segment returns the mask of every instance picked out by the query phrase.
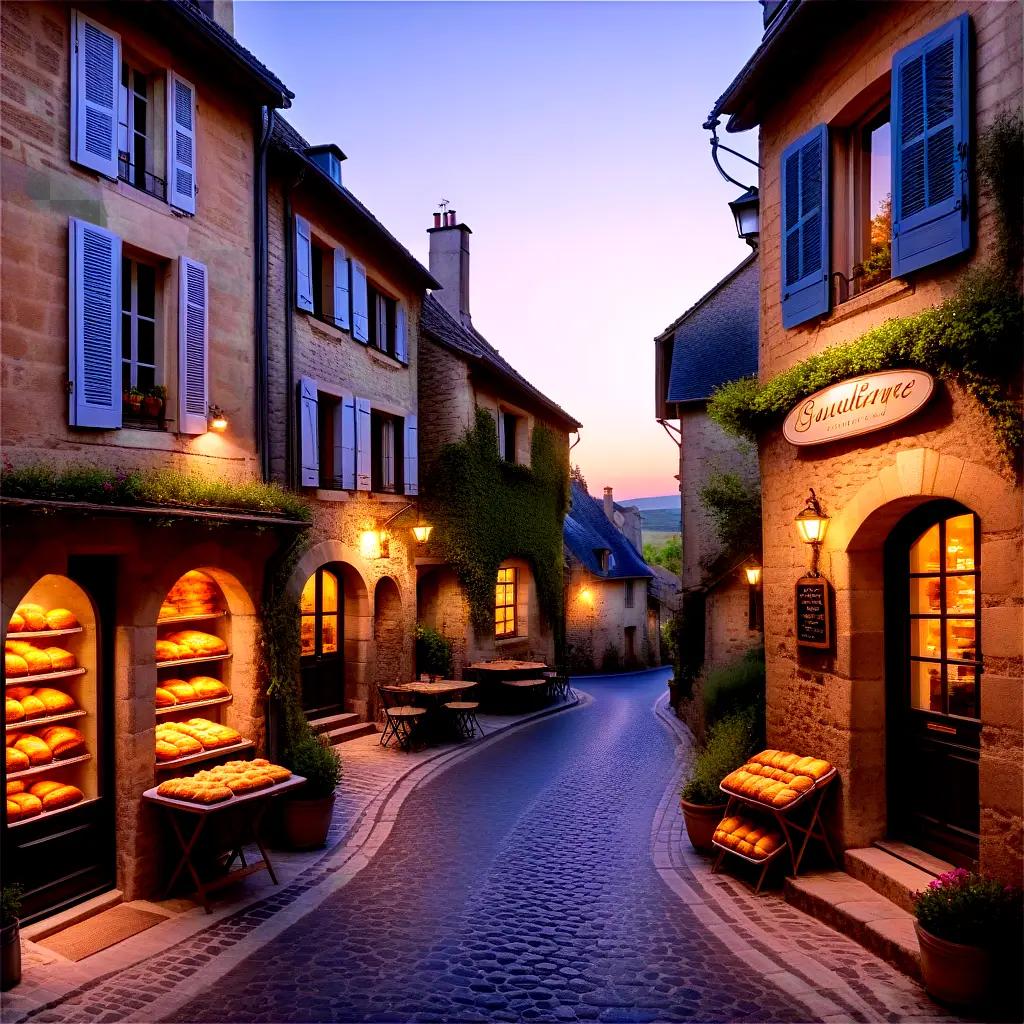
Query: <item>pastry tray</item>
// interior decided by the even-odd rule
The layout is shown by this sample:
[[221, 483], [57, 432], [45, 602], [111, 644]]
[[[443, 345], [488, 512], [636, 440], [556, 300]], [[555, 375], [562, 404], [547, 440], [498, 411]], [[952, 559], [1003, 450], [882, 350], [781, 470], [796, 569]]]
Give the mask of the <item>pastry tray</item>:
[[205, 814], [221, 809], [234, 806], [247, 801], [272, 796], [305, 783], [306, 778], [293, 774], [290, 778], [268, 787], [238, 795], [233, 795], [227, 799], [209, 804], [204, 804], [163, 796], [157, 792], [158, 786], [143, 792], [143, 799], [170, 808], [197, 814]]
[[5, 637], [5, 640], [39, 639], [57, 637], [81, 633], [83, 630], [83, 626], [77, 626], [60, 629], [52, 629], [33, 631], [8, 632]]
[[85, 710], [76, 709], [30, 719], [24, 718], [16, 722], [6, 722], [6, 732], [19, 732], [34, 729], [38, 727], [86, 716], [89, 713]]
[[46, 764], [34, 766], [20, 771], [10, 771], [6, 773], [6, 779], [11, 780], [61, 769], [76, 764], [91, 760], [92, 754], [87, 753], [73, 757], [60, 759], [56, 758]]
[[8, 822], [6, 827], [11, 828], [20, 827], [31, 823], [49, 819], [56, 815], [75, 810], [89, 804], [97, 802], [98, 798], [87, 798], [69, 805], [49, 811], [44, 810], [40, 813], [16, 822]]
[[789, 848], [789, 841], [782, 835], [780, 845], [770, 853], [760, 859], [752, 857], [724, 844], [712, 839], [712, 845], [718, 849], [735, 856], [749, 863], [762, 867]]
[[6, 685], [27, 685], [69, 678], [85, 674], [86, 669], [81, 667], [45, 673], [30, 673], [13, 676], [7, 676], [5, 680]]
[[728, 797], [737, 799], [748, 806], [772, 813], [783, 813], [788, 812], [799, 805], [809, 797], [823, 788], [833, 780], [838, 772], [834, 766], [823, 776], [814, 782], [813, 786], [799, 795], [793, 800], [782, 806], [777, 806], [759, 800], [748, 794], [738, 793], [725, 788], [720, 782], [720, 791]]
[[207, 663], [225, 660], [232, 658], [230, 653], [224, 653], [222, 654], [210, 655], [192, 658], [157, 661], [156, 664], [157, 669], [171, 668], [186, 665]]
[[244, 740], [231, 745], [203, 751], [166, 761], [155, 761], [156, 772], [162, 773], [195, 763], [218, 758], [245, 750], [254, 748], [255, 744], [250, 740]]
[[227, 612], [220, 612], [212, 612], [193, 615], [184, 615], [162, 618], [158, 618], [157, 623], [158, 627], [170, 625], [191, 623], [203, 621], [211, 621], [227, 617]]
[[229, 695], [201, 700], [191, 701], [184, 701], [171, 705], [155, 708], [155, 714], [159, 716], [177, 712], [187, 712], [193, 709], [229, 703], [234, 699], [230, 693]]

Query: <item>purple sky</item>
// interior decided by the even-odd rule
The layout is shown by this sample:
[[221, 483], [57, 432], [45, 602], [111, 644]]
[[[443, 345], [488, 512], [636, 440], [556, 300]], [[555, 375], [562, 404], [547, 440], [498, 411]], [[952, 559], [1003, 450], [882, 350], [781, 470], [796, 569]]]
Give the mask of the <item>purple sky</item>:
[[[472, 229], [471, 306], [475, 325], [524, 375], [583, 422], [582, 441], [572, 452], [594, 493], [611, 484], [619, 499], [675, 492], [678, 453], [653, 418], [653, 338], [749, 252], [736, 236], [727, 202], [740, 191], [718, 178], [701, 125], [710, 107], [761, 39], [761, 9], [757, 3], [365, 3], [245, 2], [235, 2], [235, 34], [297, 93], [288, 117], [312, 143], [336, 142], [348, 155], [343, 180], [424, 264], [431, 213], [443, 196]], [[757, 140], [750, 132], [729, 142], [750, 153]], [[753, 182], [754, 169], [736, 162], [734, 177]]]

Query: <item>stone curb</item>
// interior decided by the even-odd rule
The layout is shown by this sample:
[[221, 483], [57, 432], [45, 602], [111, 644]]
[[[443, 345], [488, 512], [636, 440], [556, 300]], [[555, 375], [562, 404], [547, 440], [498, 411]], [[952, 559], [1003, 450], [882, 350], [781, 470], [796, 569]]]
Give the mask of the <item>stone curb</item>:
[[[304, 866], [296, 877], [271, 891], [254, 894], [228, 906], [216, 906], [212, 915], [188, 913], [159, 927], [159, 938], [146, 932], [124, 941], [134, 944], [138, 956], [121, 962], [97, 973], [74, 964], [68, 965], [69, 984], [62, 990], [42, 985], [27, 999], [19, 998], [17, 988], [0, 997], [4, 1024], [17, 1024], [107, 982], [126, 970], [140, 968], [147, 960], [170, 952], [220, 925], [226, 918], [233, 917], [284, 891], [311, 873], [326, 875], [261, 923], [259, 929], [222, 949], [205, 965], [189, 972], [184, 992], [170, 991], [145, 1006], [145, 1016], [134, 1019], [149, 1022], [167, 1017], [254, 952], [310, 912], [367, 866], [386, 840], [406, 798], [425, 781], [474, 756], [478, 750], [552, 715], [586, 706], [593, 699], [584, 691], [576, 691], [576, 699], [539, 710], [490, 730], [473, 744], [441, 750], [415, 763], [387, 783], [356, 816], [337, 841]], [[97, 967], [96, 958], [118, 959], [117, 945], [83, 961]]]
[[667, 693], [659, 697], [652, 710], [675, 740], [677, 771], [656, 813], [651, 832], [651, 858], [661, 878], [710, 933], [752, 969], [806, 1007], [809, 1022], [886, 1021], [911, 1018], [918, 1022], [955, 1020], [937, 1007], [913, 981], [857, 944], [786, 902], [781, 895], [770, 892], [755, 896], [745, 884], [725, 874], [711, 874], [709, 861], [688, 845], [678, 802], [678, 792], [692, 755], [694, 738], [690, 729], [670, 712]]

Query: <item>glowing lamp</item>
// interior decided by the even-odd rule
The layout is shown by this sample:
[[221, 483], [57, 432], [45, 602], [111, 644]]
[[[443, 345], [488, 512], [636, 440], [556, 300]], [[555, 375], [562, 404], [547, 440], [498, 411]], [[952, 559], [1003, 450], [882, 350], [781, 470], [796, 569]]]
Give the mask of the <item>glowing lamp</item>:
[[589, 588], [585, 587], [579, 591], [579, 599], [584, 603], [588, 605], [593, 605], [593, 593]]
[[210, 405], [209, 410], [209, 429], [222, 434], [228, 427], [228, 420], [222, 408], [216, 405]]
[[819, 500], [812, 487], [805, 505], [795, 520], [800, 537], [806, 543], [812, 546], [812, 562], [810, 574], [815, 576], [819, 575], [818, 568], [818, 559], [821, 546], [827, 533], [830, 520], [823, 510]]
[[364, 530], [360, 536], [360, 552], [363, 558], [369, 560], [378, 559], [384, 556], [384, 545], [382, 541], [386, 536], [385, 531], [371, 530]]
[[762, 566], [755, 561], [744, 566], [744, 572], [748, 583], [750, 587], [755, 588], [760, 584], [762, 576]]
[[420, 523], [412, 528], [413, 535], [416, 541], [421, 544], [428, 541], [434, 526]]

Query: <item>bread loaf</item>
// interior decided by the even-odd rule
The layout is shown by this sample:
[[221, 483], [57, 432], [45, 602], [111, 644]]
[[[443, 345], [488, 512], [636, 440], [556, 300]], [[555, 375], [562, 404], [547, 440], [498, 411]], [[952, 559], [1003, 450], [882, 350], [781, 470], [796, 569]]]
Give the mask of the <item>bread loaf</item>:
[[173, 692], [164, 687], [157, 687], [155, 691], [155, 703], [157, 708], [172, 706], [178, 702]]
[[49, 629], [54, 630], [59, 630], [75, 628], [79, 625], [77, 618], [70, 610], [63, 608], [55, 608], [46, 613], [47, 624]]
[[22, 720], [25, 716], [24, 708], [21, 702], [6, 696], [5, 701], [5, 723], [10, 724]]
[[177, 644], [167, 640], [157, 640], [155, 646], [155, 657], [158, 662], [163, 661], [177, 660], [188, 656], [187, 650], [184, 650]]
[[24, 710], [26, 720], [29, 720], [45, 716], [47, 713], [47, 709], [44, 703], [34, 692], [24, 697], [21, 702]]
[[22, 792], [7, 797], [7, 818], [10, 823], [38, 815], [42, 810], [42, 803], [39, 798], [29, 793]]
[[30, 733], [21, 733], [15, 741], [14, 748], [26, 755], [31, 765], [36, 766], [50, 763], [53, 759], [53, 753], [49, 745], [40, 737]]
[[6, 795], [10, 796], [25, 791], [25, 783], [20, 780], [14, 780], [6, 782]]
[[8, 745], [5, 751], [5, 762], [7, 773], [22, 771], [28, 769], [31, 765], [28, 755], [21, 750], [12, 745]]
[[74, 786], [54, 781], [39, 781], [29, 788], [30, 793], [41, 800], [43, 810], [48, 811], [71, 805], [82, 800], [84, 796], [81, 790]]
[[185, 703], [197, 700], [196, 692], [193, 686], [183, 680], [175, 679], [165, 680], [163, 688], [172, 694], [178, 703]]
[[8, 632], [22, 632], [25, 628], [25, 624], [23, 616], [20, 613], [14, 612], [9, 621], [8, 628]]
[[40, 605], [34, 604], [24, 604], [16, 607], [16, 613], [21, 616], [25, 624], [25, 630], [30, 631], [40, 631], [48, 629], [46, 614], [44, 610]]
[[227, 652], [227, 645], [220, 637], [196, 630], [183, 630], [168, 634], [167, 640], [185, 647], [191, 651], [196, 656], [216, 655]]
[[27, 662], [24, 657], [16, 653], [5, 651], [5, 674], [7, 678], [27, 675], [29, 671], [29, 667]]
[[31, 685], [8, 685], [5, 692], [6, 696], [16, 700], [22, 701], [34, 692], [35, 687]]
[[72, 653], [59, 647], [52, 646], [45, 649], [45, 653], [49, 658], [52, 671], [63, 671], [73, 669], [77, 666], [76, 659]]
[[22, 656], [28, 664], [28, 669], [30, 674], [42, 674], [49, 673], [52, 669], [51, 659], [47, 653], [37, 648], [31, 647], [23, 652]]
[[193, 687], [198, 699], [205, 700], [227, 696], [229, 692], [224, 683], [218, 679], [207, 676], [194, 676], [187, 681]]
[[180, 756], [177, 747], [165, 740], [157, 738], [155, 746], [156, 757], [158, 761], [167, 761], [172, 760]]
[[46, 687], [40, 687], [33, 691], [32, 697], [41, 702], [47, 714], [57, 714], [76, 709], [75, 701], [66, 693], [57, 689]]
[[85, 752], [85, 739], [83, 734], [73, 727], [62, 725], [43, 728], [40, 733], [41, 738], [52, 752], [53, 756], [60, 759], [76, 756]]

